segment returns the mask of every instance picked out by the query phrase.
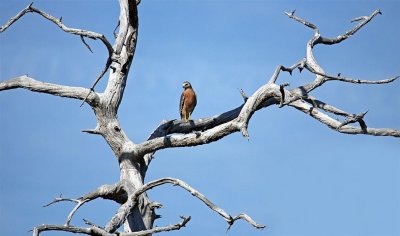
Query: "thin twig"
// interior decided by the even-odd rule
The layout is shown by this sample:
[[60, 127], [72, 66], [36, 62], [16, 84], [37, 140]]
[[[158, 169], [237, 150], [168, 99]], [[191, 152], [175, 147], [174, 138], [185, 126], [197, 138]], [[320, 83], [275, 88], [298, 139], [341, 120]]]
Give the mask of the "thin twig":
[[83, 41], [83, 43], [88, 49], [92, 54], [93, 52], [91, 48], [86, 42], [83, 36], [82, 35], [80, 36], [82, 43]]
[[47, 207], [56, 203], [63, 202], [63, 201], [67, 201], [72, 202], [79, 203], [79, 200], [70, 198], [62, 198], [61, 196], [59, 197], [54, 199], [54, 200], [47, 204], [42, 207]]
[[338, 74], [338, 76], [334, 76], [323, 73], [316, 71], [309, 67], [306, 67], [311, 73], [322, 76], [326, 78], [326, 81], [339, 81], [348, 83], [361, 84], [385, 84], [393, 82], [398, 79], [400, 78], [400, 76], [396, 76], [391, 78], [380, 80], [369, 80], [353, 79], [346, 77], [341, 76], [341, 73]]
[[316, 26], [310, 22], [307, 21], [301, 18], [294, 15], [295, 11], [295, 10], [291, 12], [290, 13], [286, 12], [285, 13], [288, 17], [293, 19], [303, 24], [308, 27], [314, 29], [317, 33], [318, 31], [318, 30], [317, 26]]
[[90, 88], [89, 91], [86, 96], [83, 100], [81, 104], [80, 105], [82, 108], [83, 104], [84, 104], [91, 93], [94, 92], [94, 88], [100, 80], [108, 70], [108, 69], [110, 66], [112, 62], [111, 58], [108, 58], [108, 59], [104, 68], [100, 74], [98, 76]]
[[244, 101], [245, 103], [249, 97], [248, 96], [244, 91], [243, 89], [239, 89], [239, 91]]

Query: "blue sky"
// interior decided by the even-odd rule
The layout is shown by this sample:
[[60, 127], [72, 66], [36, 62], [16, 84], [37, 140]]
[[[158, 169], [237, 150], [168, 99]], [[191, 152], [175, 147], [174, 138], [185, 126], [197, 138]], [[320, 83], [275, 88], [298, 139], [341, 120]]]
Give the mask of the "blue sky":
[[[400, 1], [255, 1], [223, 0], [189, 1], [143, 0], [139, 8], [140, 25], [138, 46], [119, 113], [119, 119], [125, 131], [134, 142], [143, 142], [162, 119], [178, 119], [178, 104], [182, 81], [189, 80], [198, 94], [198, 104], [192, 118], [208, 117], [238, 107], [242, 101], [238, 89], [243, 88], [249, 95], [268, 80], [277, 64], [291, 65], [305, 56], [305, 44], [312, 34], [311, 30], [285, 16], [282, 12], [297, 9], [296, 14], [316, 24], [325, 36], [334, 37], [353, 27], [349, 20], [362, 15], [369, 15], [379, 7], [383, 12], [352, 38], [336, 46], [316, 46], [315, 51], [316, 58], [328, 73], [373, 80], [399, 75]], [[243, 222], [237, 222], [227, 235], [310, 236], [400, 236], [400, 147], [398, 139], [387, 137], [353, 136], [337, 133], [292, 108], [269, 107], [256, 113], [249, 124], [250, 140], [243, 139], [238, 132], [218, 142], [203, 146], [159, 151], [148, 172], [146, 181], [164, 177], [174, 177], [182, 179], [232, 215], [244, 212], [268, 227], [260, 232]], [[117, 161], [102, 138], [79, 131], [95, 127], [95, 118], [89, 106], [79, 107], [80, 102], [22, 90], [0, 91], [0, 227], [5, 235], [31, 235], [27, 231], [40, 224], [63, 224], [72, 206], [68, 202], [45, 208], [40, 207], [61, 194], [66, 197], [78, 197], [102, 184], [117, 182], [119, 177]], [[95, 53], [90, 53], [77, 36], [69, 35], [37, 15], [27, 15], [0, 36], [0, 81], [27, 73], [37, 80], [68, 85], [89, 87], [106, 62], [107, 51], [99, 41], [87, 40]], [[311, 94], [322, 100], [352, 113], [359, 113], [369, 110], [365, 120], [368, 126], [400, 128], [400, 85], [398, 81], [392, 84], [375, 86], [330, 83]], [[166, 206], [158, 212], [163, 218], [155, 223], [160, 226], [177, 222], [180, 215], [193, 216], [186, 228], [168, 235], [225, 235], [227, 225], [224, 220], [186, 192], [176, 187], [164, 186], [148, 192], [151, 199]], [[91, 30], [104, 34], [111, 40], [118, 17], [118, 1], [41, 1], [35, 1], [35, 6], [55, 16], [62, 17], [67, 26]], [[111, 218], [118, 206], [112, 202], [98, 200], [81, 207], [71, 224], [81, 225], [83, 217], [102, 226]], [[31, 2], [3, 0], [0, 4], [0, 25]], [[292, 87], [313, 80], [313, 75], [296, 73], [291, 77], [283, 73], [278, 82], [290, 82]], [[97, 87], [98, 92], [106, 86], [104, 79]], [[64, 233], [50, 232], [45, 235], [68, 235]]]

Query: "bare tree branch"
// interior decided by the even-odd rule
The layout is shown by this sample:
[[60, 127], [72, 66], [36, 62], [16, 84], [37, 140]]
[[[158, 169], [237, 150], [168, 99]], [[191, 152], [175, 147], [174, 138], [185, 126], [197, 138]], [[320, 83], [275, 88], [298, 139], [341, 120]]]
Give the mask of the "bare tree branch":
[[30, 9], [33, 3], [33, 2], [31, 3], [25, 8], [18, 13], [13, 17], [12, 17], [1, 27], [0, 28], [0, 33], [2, 33], [4, 31], [14, 23], [20, 18], [28, 12], [29, 12]]
[[351, 115], [351, 114], [333, 106], [319, 100], [311, 96], [306, 96], [302, 98], [302, 99], [312, 105], [312, 108], [318, 108], [330, 113], [334, 113], [333, 114], [347, 117]]
[[36, 13], [40, 15], [46, 19], [54, 23], [64, 31], [72, 34], [79, 35], [84, 45], [88, 48], [91, 53], [92, 50], [85, 40], [84, 37], [90, 38], [95, 40], [97, 39], [101, 40], [106, 47], [109, 55], [105, 66], [101, 72], [97, 77], [94, 83], [87, 94], [84, 98], [81, 106], [85, 103], [87, 99], [93, 90], [95, 86], [104, 75], [107, 71], [110, 66], [112, 61], [112, 57], [114, 50], [112, 46], [105, 36], [101, 34], [94, 32], [80, 29], [72, 28], [68, 27], [63, 24], [61, 20], [42, 11], [33, 7], [32, 8], [32, 3], [24, 9], [15, 16], [10, 19], [4, 26], [0, 28], [0, 33], [4, 31], [9, 27], [15, 22], [27, 13], [31, 12]]
[[294, 15], [294, 11], [290, 13], [285, 12], [289, 17], [315, 30], [315, 34], [309, 41], [307, 44], [307, 49], [306, 62], [305, 67], [317, 75], [315, 80], [312, 82], [299, 87], [297, 93], [308, 93], [315, 89], [323, 84], [327, 81], [324, 77], [325, 73], [321, 66], [317, 62], [313, 54], [313, 47], [317, 44], [330, 44], [339, 43], [345, 39], [348, 38], [358, 31], [358, 30], [372, 20], [381, 11], [377, 10], [372, 13], [372, 15], [366, 18], [366, 20], [361, 23], [351, 30], [347, 32], [343, 35], [336, 38], [338, 39], [331, 39], [323, 38], [320, 34], [318, 28], [313, 24], [309, 22]]
[[352, 79], [344, 77], [339, 77], [325, 76], [330, 80], [335, 80], [349, 83], [362, 84], [385, 84], [393, 82], [399, 78], [400, 78], [400, 76], [397, 76], [392, 78], [381, 80], [375, 80], [373, 81], [356, 79]]
[[54, 198], [54, 200], [47, 204], [42, 207], [47, 207], [53, 205], [53, 204], [65, 201], [77, 203], [79, 203], [79, 200], [70, 198], [62, 198], [61, 194], [60, 197]]
[[227, 231], [229, 230], [236, 220], [237, 220], [241, 219], [246, 221], [254, 227], [258, 229], [262, 229], [266, 227], [265, 225], [261, 225], [256, 223], [253, 219], [246, 214], [240, 214], [234, 217], [229, 221], [228, 220], [229, 227], [228, 225]]
[[89, 228], [85, 228], [66, 225], [43, 225], [33, 228], [33, 236], [39, 236], [41, 232], [48, 231], [63, 231], [67, 232], [85, 234], [89, 235], [102, 236], [145, 236], [150, 235], [154, 233], [165, 232], [169, 231], [178, 230], [185, 226], [190, 221], [191, 217], [187, 217], [181, 216], [182, 222], [175, 224], [162, 227], [155, 227], [152, 229], [135, 232], [124, 233], [118, 232], [113, 233], [109, 233], [103, 229], [85, 220], [85, 224], [86, 223], [92, 226]]
[[317, 34], [319, 30], [318, 29], [314, 24], [294, 15], [295, 11], [294, 9], [291, 13], [285, 12], [286, 15], [291, 18], [312, 29], [316, 31]]
[[33, 236], [39, 236], [41, 232], [48, 231], [61, 231], [75, 233], [85, 234], [89, 235], [93, 235], [106, 236], [106, 234], [102, 234], [100, 233], [96, 234], [93, 229], [94, 228], [84, 228], [71, 226], [59, 225], [40, 225], [42, 226], [38, 226], [33, 229]]
[[[240, 131], [235, 120], [243, 109], [243, 106], [239, 106], [238, 108], [210, 118], [204, 118], [189, 122], [169, 121], [159, 126], [146, 142], [138, 144], [137, 148], [139, 156], [144, 154], [151, 153], [151, 155], [145, 157], [145, 160], [149, 160], [156, 150], [172, 147], [192, 146], [205, 144], [216, 141], [225, 136], [235, 132]], [[279, 105], [281, 106], [286, 105], [298, 100], [303, 99], [310, 103], [315, 107], [319, 108], [337, 115], [341, 115], [349, 118], [351, 114], [320, 101], [308, 95], [307, 91], [303, 91], [301, 87], [290, 90], [284, 90], [283, 95], [289, 98]], [[249, 114], [257, 110], [268, 106], [274, 104], [278, 101], [284, 101], [277, 95], [277, 91], [273, 92], [270, 92], [270, 97], [265, 98], [260, 100], [259, 104], [247, 111]], [[387, 79], [388, 80], [373, 81], [359, 80], [361, 84], [380, 84], [389, 83], [395, 81], [398, 77]], [[320, 73], [320, 74], [328, 79], [337, 78]], [[186, 133], [186, 135], [174, 134], [176, 135], [168, 135], [172, 133]], [[279, 86], [280, 95], [281, 94], [282, 86]], [[275, 72], [272, 78], [276, 76]], [[200, 132], [192, 132], [194, 131], [202, 131]]]
[[[275, 101], [279, 101], [281, 97], [280, 86], [268, 83], [261, 87], [251, 96], [247, 100], [241, 109], [239, 114], [231, 120], [209, 129], [203, 131], [181, 135], [178, 134], [155, 138], [144, 142], [140, 144], [135, 145], [131, 151], [140, 156], [162, 149], [172, 147], [193, 146], [207, 144], [218, 140], [234, 132], [240, 131], [246, 139], [249, 135], [247, 131], [248, 122], [255, 111], [259, 109], [260, 105], [267, 106], [275, 104]], [[276, 100], [271, 100], [271, 103], [262, 104], [270, 98], [276, 98]]]
[[182, 220], [182, 222], [172, 225], [161, 227], [155, 227], [152, 229], [135, 232], [127, 233], [121, 233], [118, 235], [125, 236], [146, 236], [150, 235], [154, 233], [165, 232], [174, 230], [178, 230], [186, 226], [186, 224], [190, 221], [191, 217], [190, 216], [188, 217], [180, 216], [180, 217]]
[[361, 84], [385, 84], [393, 82], [399, 78], [400, 78], [400, 76], [396, 76], [391, 78], [380, 80], [368, 80], [354, 79], [346, 77], [341, 76], [340, 74], [340, 72], [338, 76], [327, 75], [327, 74], [316, 71], [309, 67], [305, 67], [312, 73], [318, 75], [323, 76], [325, 81], [339, 81], [348, 83]]
[[[88, 89], [80, 87], [73, 87], [43, 82], [38, 81], [26, 75], [24, 75], [12, 79], [0, 82], [0, 91], [14, 89], [18, 88], [22, 88], [30, 90], [36, 92], [49, 94], [62, 97], [78, 99], [83, 100], [87, 93]], [[95, 105], [99, 101], [99, 97], [97, 93], [93, 93], [87, 98], [88, 104]]]
[[11, 26], [11, 25], [27, 13], [31, 12], [36, 13], [47, 19], [55, 24], [59, 27], [65, 32], [77, 35], [84, 37], [87, 37], [95, 40], [97, 39], [101, 40], [106, 47], [108, 51], [110, 56], [112, 55], [113, 51], [113, 50], [112, 46], [104, 35], [95, 32], [79, 29], [74, 28], [70, 28], [64, 25], [61, 20], [48, 14], [47, 13], [33, 7], [32, 6], [33, 2], [21, 11], [15, 16], [10, 19], [7, 23], [0, 28], [0, 33], [1, 33]]
[[[238, 117], [244, 105], [244, 104], [238, 107], [218, 115], [213, 116], [211, 117], [201, 118], [197, 120], [192, 120], [189, 122], [184, 122], [177, 120], [163, 121], [153, 132], [148, 138], [147, 141], [154, 140], [152, 139], [160, 138], [160, 141], [167, 140], [171, 140], [169, 135], [174, 133], [181, 134], [188, 134], [192, 135], [194, 131], [198, 138], [204, 133], [200, 133], [205, 131], [206, 131], [226, 123], [230, 122]], [[156, 150], [154, 150], [144, 155], [143, 159], [145, 164], [143, 170], [145, 173], [147, 167], [150, 163], [153, 157]], [[256, 108], [257, 110], [280, 102], [274, 98], [270, 98], [265, 100], [260, 106]], [[203, 139], [207, 141], [205, 142], [198, 139], [196, 140], [200, 143], [194, 145], [199, 145], [208, 143], [212, 141], [217, 138], [211, 139], [206, 138], [207, 136]], [[185, 139], [182, 135], [178, 135], [174, 137], [179, 137]], [[139, 158], [144, 154], [137, 153]], [[246, 102], [249, 96], [245, 95], [246, 99], [245, 98]], [[146, 153], [148, 151], [142, 150]], [[143, 172], [143, 177], [145, 174]], [[211, 137], [210, 135], [207, 137]]]
[[361, 134], [377, 136], [385, 136], [400, 137], [400, 130], [393, 129], [389, 128], [371, 128], [369, 127], [365, 130], [347, 125], [340, 127], [342, 123], [317, 110], [313, 110], [310, 114], [310, 105], [300, 101], [296, 101], [288, 105], [303, 112], [317, 120], [322, 123], [326, 125], [333, 130], [341, 133], [352, 134]]
[[[352, 36], [360, 29], [369, 22], [376, 16], [379, 14], [382, 14], [380, 10], [378, 9], [371, 14], [371, 15], [367, 17], [367, 16], [357, 18], [358, 20], [362, 20], [362, 22], [360, 23], [352, 29], [346, 32], [342, 35], [340, 35], [335, 38], [330, 38], [320, 37], [320, 39], [315, 42], [316, 44], [320, 43], [330, 45], [339, 43], [348, 38]], [[353, 19], [352, 23], [354, 21]]]
[[58, 197], [60, 198], [56, 198], [51, 202], [44, 206], [45, 207], [49, 206], [56, 203], [64, 201], [68, 201], [77, 203], [76, 205], [71, 211], [68, 216], [66, 221], [65, 226], [69, 226], [73, 216], [78, 209], [84, 204], [87, 202], [91, 201], [91, 199], [76, 199], [64, 198]]
[[95, 190], [77, 199], [67, 198], [62, 198], [61, 196], [56, 198], [51, 202], [43, 206], [47, 207], [56, 203], [67, 201], [76, 203], [76, 205], [71, 211], [68, 216], [66, 221], [65, 226], [69, 226], [73, 216], [78, 209], [84, 204], [88, 202], [96, 199], [100, 197], [104, 199], [110, 199], [122, 204], [127, 200], [127, 194], [124, 188], [125, 181], [124, 181], [111, 185], [103, 185], [99, 187]]
[[292, 74], [292, 72], [295, 68], [299, 68], [300, 72], [304, 68], [306, 60], [304, 59], [302, 59], [302, 60], [295, 64], [290, 67], [285, 67], [282, 65], [278, 66], [275, 71], [273, 75], [269, 81], [269, 83], [275, 83], [279, 75], [280, 71], [285, 71], [290, 73], [291, 76]]
[[232, 121], [219, 125], [213, 128], [207, 130], [203, 132], [200, 131], [195, 133], [183, 134], [185, 135], [176, 134], [155, 138], [137, 145], [136, 148], [138, 156], [156, 151], [162, 149], [171, 147], [175, 147], [192, 146], [201, 145], [209, 143], [214, 142], [232, 133], [240, 130], [233, 119]]
[[216, 205], [206, 198], [204, 195], [181, 180], [174, 178], [164, 178], [152, 181], [144, 185], [138, 189], [131, 195], [129, 197], [128, 201], [120, 207], [118, 211], [110, 221], [106, 224], [105, 231], [113, 233], [123, 223], [125, 219], [131, 212], [137, 203], [138, 197], [143, 193], [153, 188], [167, 183], [182, 187], [184, 189], [200, 200], [204, 203], [211, 209], [217, 213], [221, 216], [227, 221], [229, 225], [232, 225], [237, 219], [241, 219], [245, 220], [252, 225], [257, 228], [263, 228], [266, 226], [255, 223], [250, 217], [245, 214], [241, 214], [235, 217], [232, 217], [221, 208]]
[[350, 116], [337, 127], [337, 131], [338, 130], [342, 127], [348, 124], [354, 123], [358, 122], [360, 125], [361, 129], [365, 132], [367, 132], [367, 127], [363, 119], [365, 115], [366, 115], [368, 111], [365, 112], [360, 114], [353, 114]]

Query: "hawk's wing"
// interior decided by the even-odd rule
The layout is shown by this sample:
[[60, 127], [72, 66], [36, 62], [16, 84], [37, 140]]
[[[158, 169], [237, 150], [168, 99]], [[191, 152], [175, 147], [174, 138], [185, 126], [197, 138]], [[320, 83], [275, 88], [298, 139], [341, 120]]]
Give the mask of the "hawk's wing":
[[180, 115], [182, 119], [183, 117], [183, 107], [185, 98], [184, 93], [182, 93], [180, 98], [179, 109]]
[[193, 108], [191, 112], [191, 114], [194, 110], [197, 104], [197, 97], [195, 92], [193, 90], [193, 96], [194, 94], [193, 99]]

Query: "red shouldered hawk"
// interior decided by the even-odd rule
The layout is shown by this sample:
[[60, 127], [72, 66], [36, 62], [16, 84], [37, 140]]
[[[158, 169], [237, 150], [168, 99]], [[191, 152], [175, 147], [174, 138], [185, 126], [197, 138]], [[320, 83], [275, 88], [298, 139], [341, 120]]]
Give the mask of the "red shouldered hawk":
[[182, 87], [183, 85], [184, 90], [181, 95], [180, 100], [180, 115], [182, 120], [186, 122], [188, 122], [193, 111], [197, 103], [197, 100], [195, 92], [192, 88], [190, 82], [186, 81], [187, 82], [183, 82]]

